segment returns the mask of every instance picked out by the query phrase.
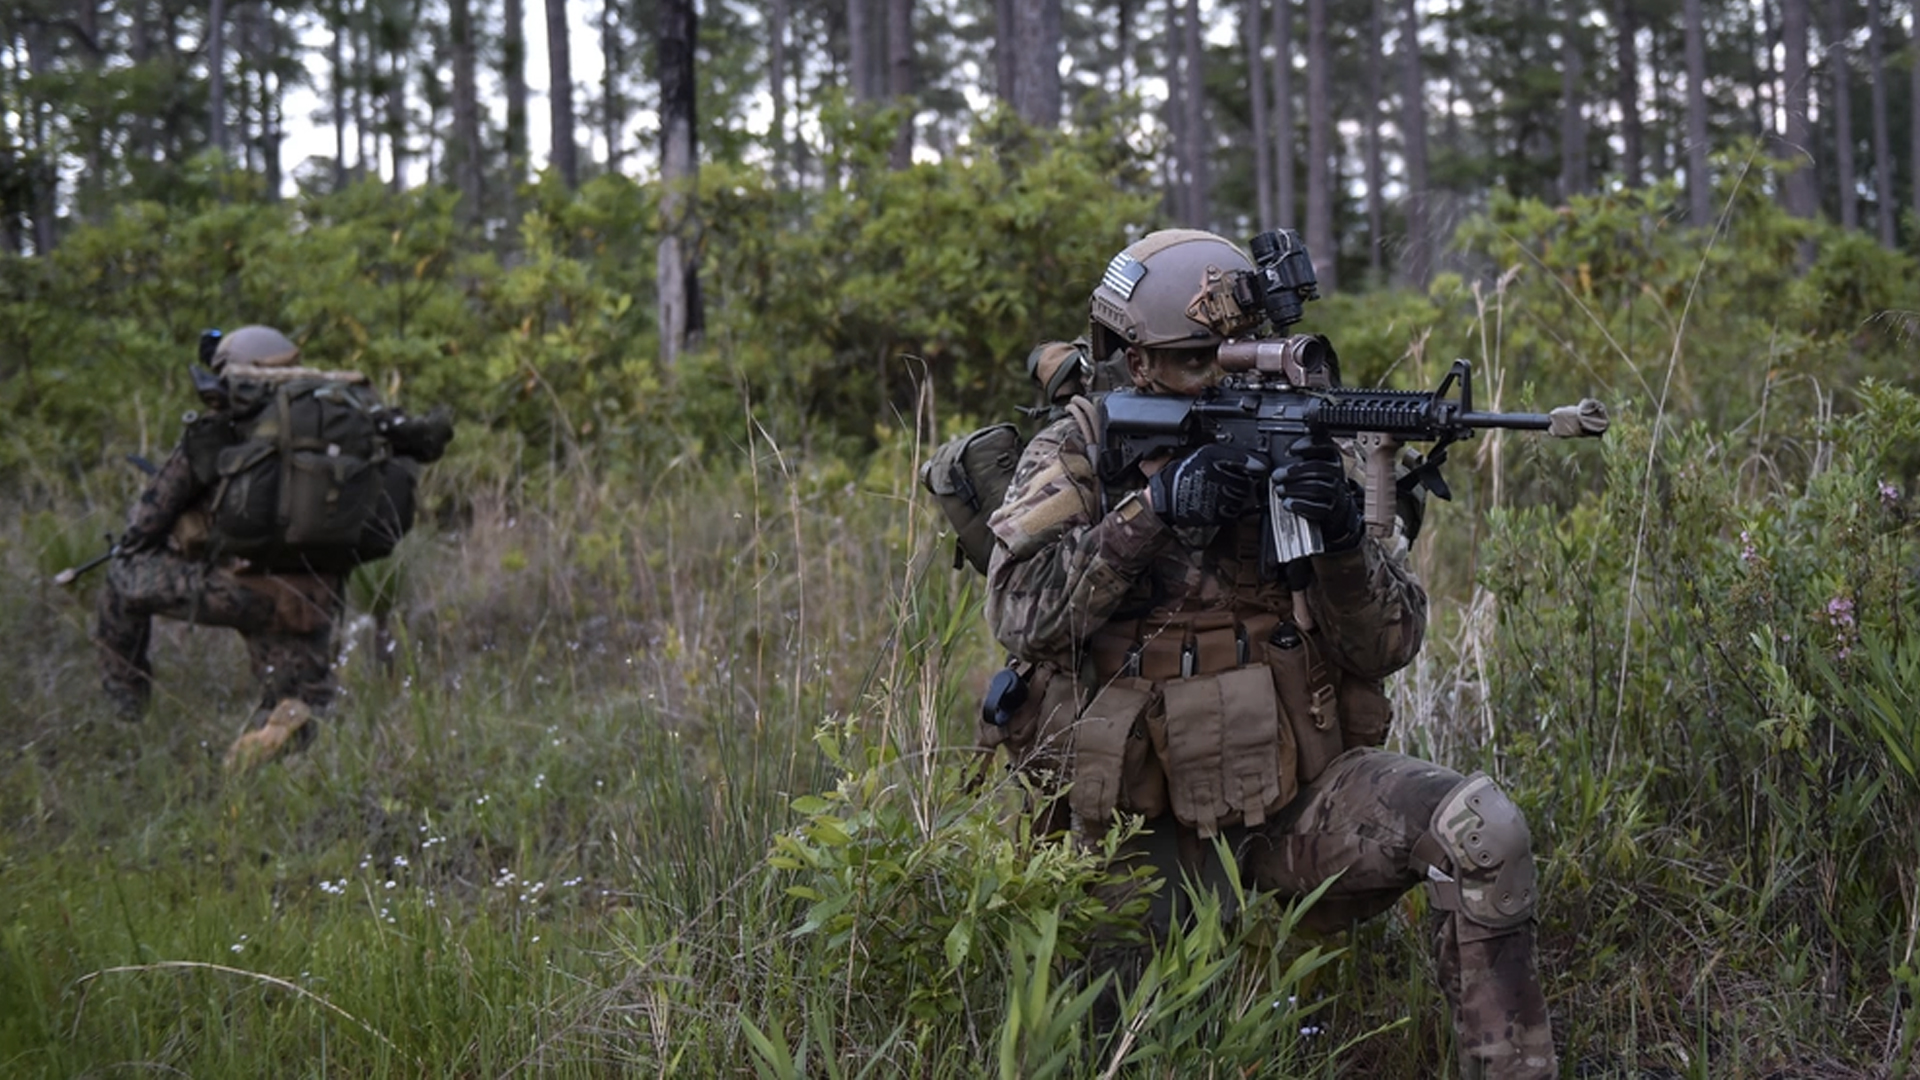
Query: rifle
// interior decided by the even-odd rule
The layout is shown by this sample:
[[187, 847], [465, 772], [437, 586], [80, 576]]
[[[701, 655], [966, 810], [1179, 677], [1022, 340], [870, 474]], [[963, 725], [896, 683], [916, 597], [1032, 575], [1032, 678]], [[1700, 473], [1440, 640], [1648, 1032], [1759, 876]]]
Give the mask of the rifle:
[[61, 570], [52, 579], [55, 585], [64, 587], [71, 584], [82, 576], [110, 560], [119, 553], [119, 546], [113, 542], [110, 534], [106, 537], [109, 546], [106, 551], [79, 565]]
[[[1542, 430], [1554, 437], [1598, 437], [1609, 423], [1604, 406], [1593, 398], [1543, 414], [1482, 412], [1473, 407], [1471, 362], [1457, 359], [1437, 389], [1429, 392], [1339, 387], [1336, 358], [1326, 339], [1318, 334], [1230, 341], [1219, 348], [1219, 365], [1227, 372], [1219, 385], [1194, 398], [1115, 390], [1104, 396], [1098, 466], [1102, 478], [1111, 479], [1144, 460], [1163, 453], [1180, 454], [1216, 442], [1261, 455], [1277, 467], [1287, 461], [1290, 445], [1302, 435], [1354, 440], [1366, 456], [1364, 519], [1369, 532], [1381, 538], [1391, 533], [1397, 496], [1420, 487], [1445, 500], [1452, 494], [1440, 471], [1451, 446], [1483, 429]], [[1318, 526], [1289, 512], [1268, 492], [1269, 540], [1265, 560], [1283, 565], [1323, 550]], [[1422, 462], [1396, 480], [1395, 466], [1407, 442], [1433, 443]]]
[[[120, 552], [120, 546], [115, 543], [111, 534], [106, 534], [107, 550], [81, 564], [61, 570], [52, 579], [55, 585], [64, 587], [109, 561]], [[159, 473], [159, 467], [142, 455], [128, 452], [124, 459], [150, 477]]]

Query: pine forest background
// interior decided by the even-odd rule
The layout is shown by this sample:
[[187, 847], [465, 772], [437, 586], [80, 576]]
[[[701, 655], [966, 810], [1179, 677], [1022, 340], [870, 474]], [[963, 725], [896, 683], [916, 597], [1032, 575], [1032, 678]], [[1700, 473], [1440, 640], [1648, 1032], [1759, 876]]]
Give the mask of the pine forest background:
[[[1423, 950], [1424, 894], [1345, 934], [1311, 936], [1270, 899], [1229, 923], [1205, 906], [1119, 1003], [1125, 1033], [1096, 1031], [1084, 943], [1114, 918], [1087, 896], [1102, 856], [1037, 842], [1021, 827], [1014, 785], [969, 782], [971, 711], [1000, 657], [983, 630], [979, 577], [950, 570], [950, 537], [914, 477], [932, 445], [1032, 400], [1021, 362], [1034, 343], [1081, 333], [1088, 290], [1108, 257], [1151, 227], [1302, 230], [1324, 293], [1301, 328], [1331, 335], [1350, 383], [1431, 389], [1456, 356], [1474, 361], [1480, 402], [1517, 410], [1600, 397], [1615, 419], [1600, 445], [1488, 436], [1459, 451], [1412, 556], [1435, 600], [1426, 649], [1393, 683], [1396, 747], [1497, 776], [1529, 815], [1542, 874], [1541, 958], [1568, 1077], [1894, 1077], [1920, 1066], [1920, 517], [1920, 11], [1908, 0], [1243, 0], [761, 0], [547, 0], [3, 0], [0, 13], [0, 669], [0, 1073], [201, 1075], [1446, 1076], [1453, 1069], [1443, 1005]], [[60, 590], [50, 576], [102, 549], [141, 481], [126, 455], [164, 456], [193, 397], [186, 371], [204, 327], [279, 325], [320, 365], [366, 370], [395, 401], [454, 406], [459, 438], [426, 479], [423, 520], [393, 559], [357, 571], [339, 656], [344, 698], [307, 754], [239, 779], [217, 762], [253, 692], [233, 636], [166, 624], [155, 637], [161, 699], [143, 725], [111, 720], [94, 687], [89, 584]]]

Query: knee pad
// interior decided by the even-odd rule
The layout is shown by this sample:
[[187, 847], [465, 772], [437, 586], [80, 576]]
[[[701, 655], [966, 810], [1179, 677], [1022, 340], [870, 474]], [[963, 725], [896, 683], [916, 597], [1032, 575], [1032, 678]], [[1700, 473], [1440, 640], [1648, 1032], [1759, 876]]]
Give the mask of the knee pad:
[[1414, 860], [1425, 865], [1435, 908], [1456, 912], [1479, 927], [1499, 931], [1518, 927], [1532, 918], [1537, 894], [1529, 831], [1520, 810], [1489, 777], [1476, 771], [1445, 795], [1431, 818], [1428, 831], [1415, 843]]

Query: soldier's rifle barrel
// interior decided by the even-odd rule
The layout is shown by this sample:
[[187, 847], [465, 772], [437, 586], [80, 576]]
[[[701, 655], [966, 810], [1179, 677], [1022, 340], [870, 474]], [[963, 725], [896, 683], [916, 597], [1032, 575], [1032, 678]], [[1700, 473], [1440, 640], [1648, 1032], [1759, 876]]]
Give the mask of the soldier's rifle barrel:
[[55, 585], [65, 587], [109, 560], [116, 554], [118, 549], [116, 545], [110, 546], [108, 550], [77, 566], [64, 569], [56, 574], [53, 579]]
[[[61, 570], [52, 578], [54, 585], [63, 587], [67, 586], [111, 559], [119, 551], [109, 533], [107, 540], [109, 545], [107, 550], [81, 564]], [[159, 468], [151, 461], [138, 453], [128, 453], [124, 459], [149, 476], [157, 475]]]

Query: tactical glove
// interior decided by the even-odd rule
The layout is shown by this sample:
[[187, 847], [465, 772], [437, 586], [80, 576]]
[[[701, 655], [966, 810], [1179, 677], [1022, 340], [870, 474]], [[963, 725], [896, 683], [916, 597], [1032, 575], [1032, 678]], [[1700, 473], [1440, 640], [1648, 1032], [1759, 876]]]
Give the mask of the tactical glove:
[[1206, 446], [1159, 470], [1148, 483], [1152, 505], [1162, 519], [1170, 525], [1182, 527], [1216, 526], [1241, 519], [1258, 505], [1261, 481], [1271, 466], [1260, 456], [1218, 444]]
[[453, 438], [453, 414], [445, 404], [435, 406], [425, 417], [399, 416], [384, 429], [396, 452], [425, 464], [438, 461]]
[[1324, 551], [1335, 552], [1350, 550], [1358, 545], [1363, 534], [1359, 500], [1346, 474], [1338, 446], [1313, 436], [1304, 436], [1291, 443], [1289, 459], [1272, 472], [1273, 496], [1289, 511], [1320, 526]]

